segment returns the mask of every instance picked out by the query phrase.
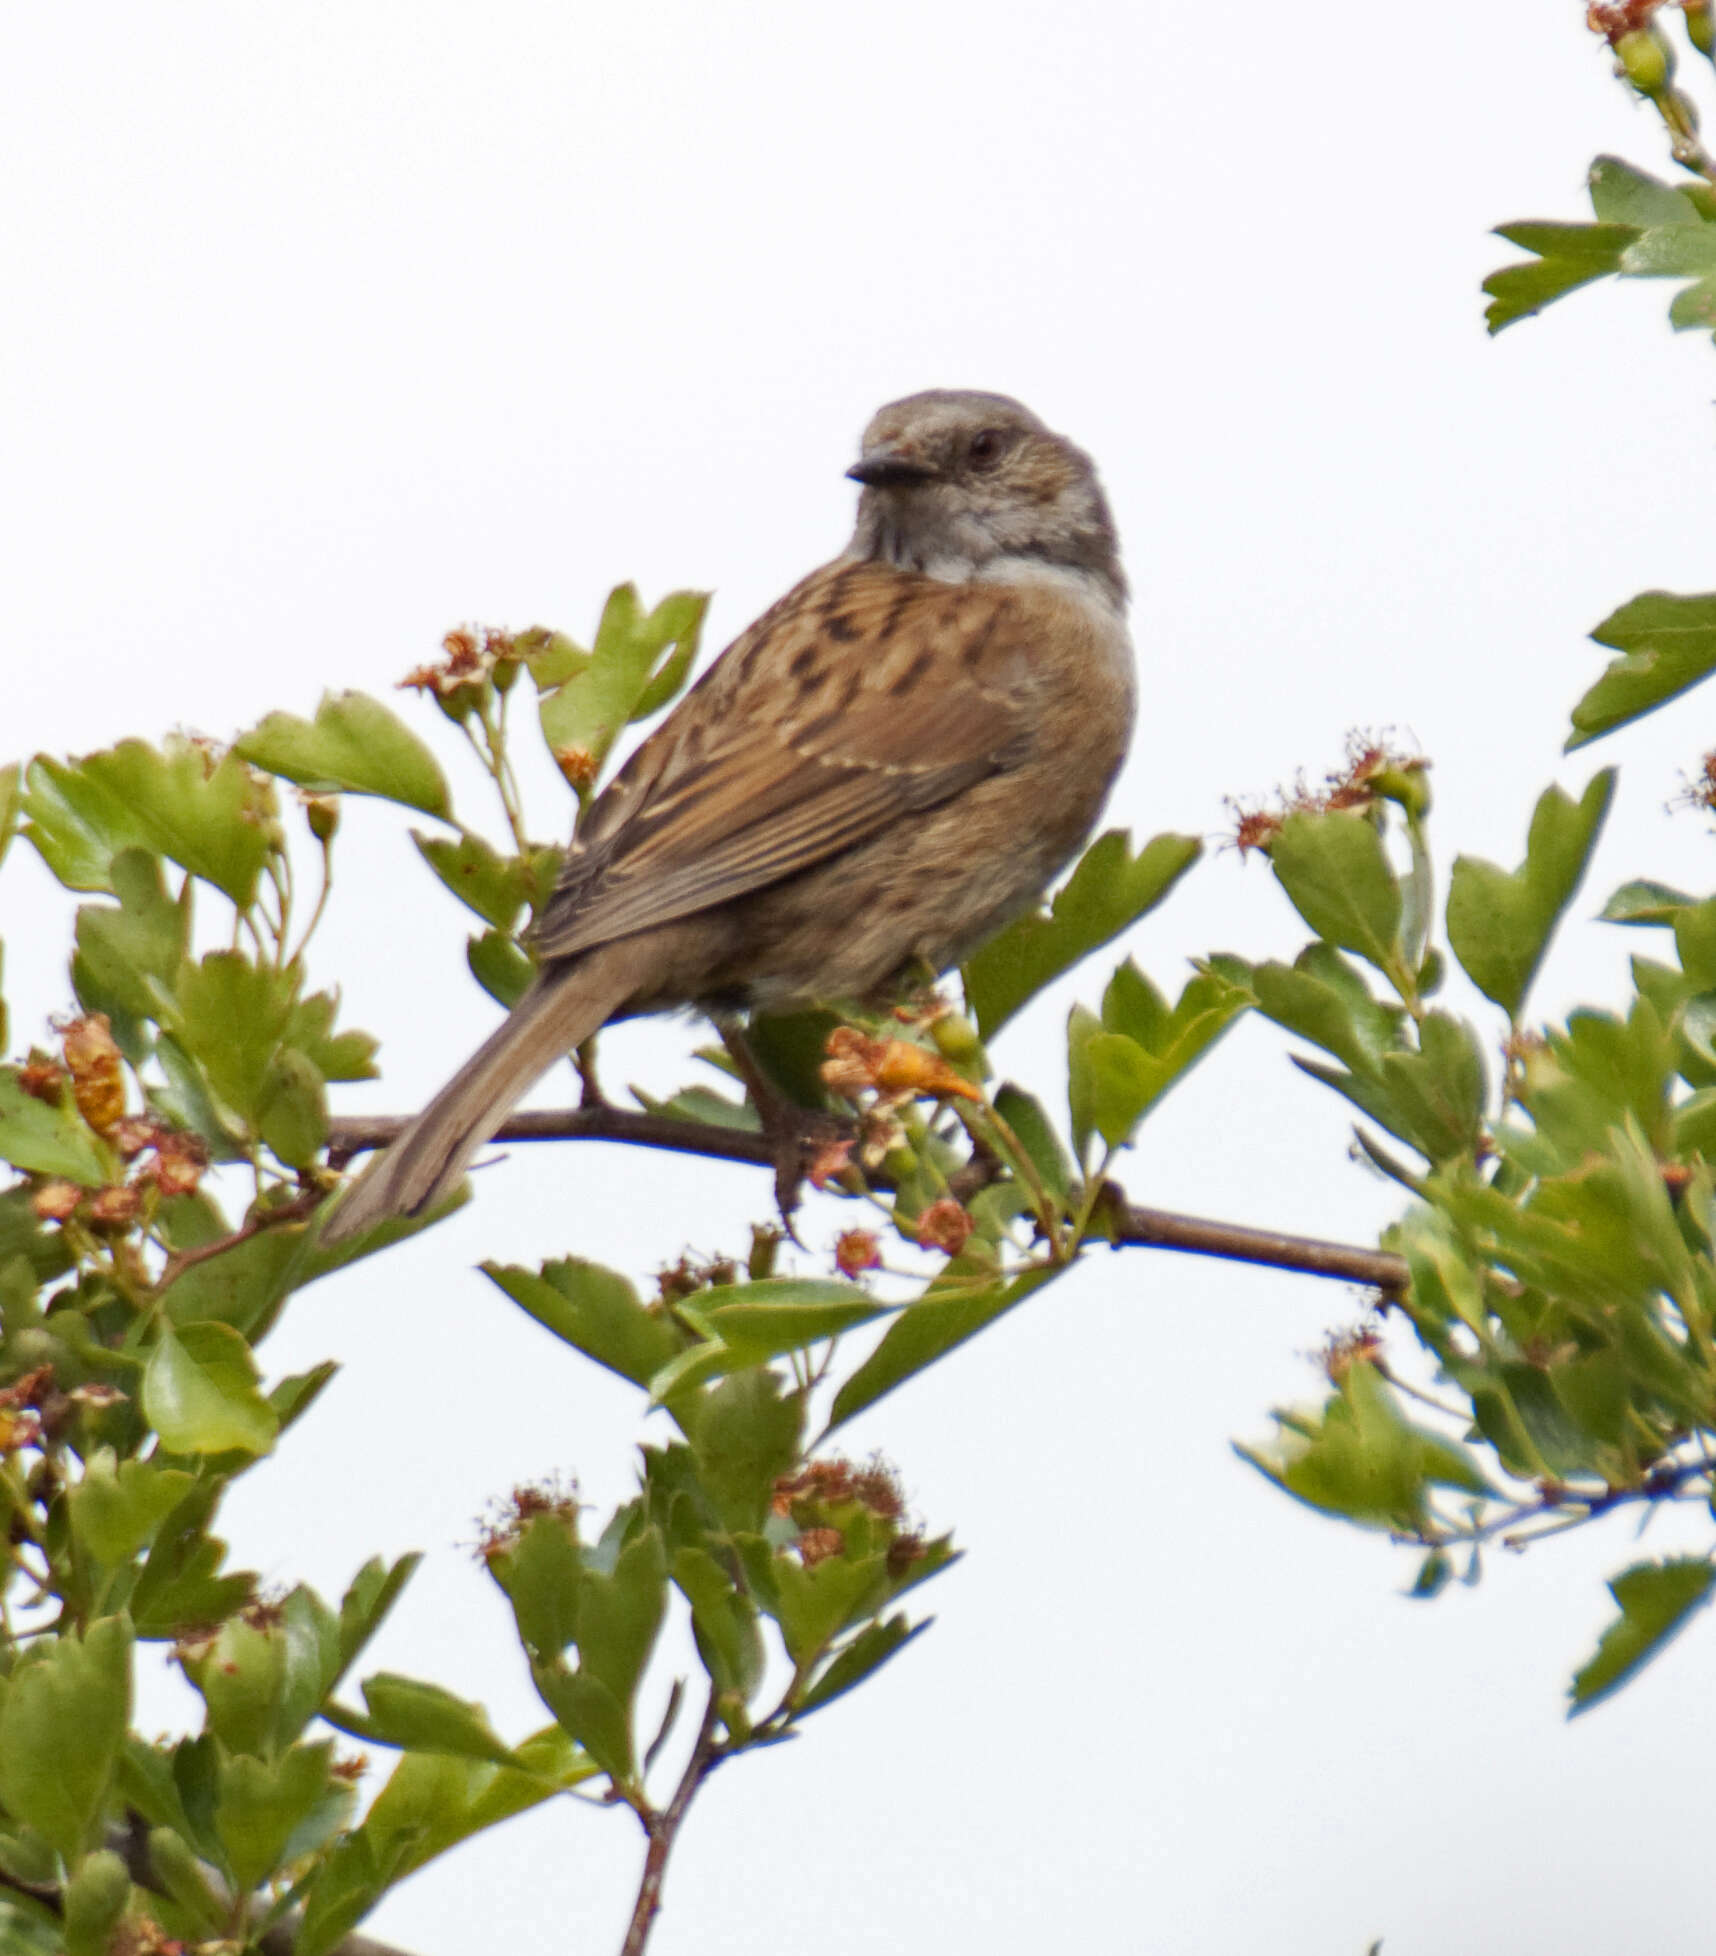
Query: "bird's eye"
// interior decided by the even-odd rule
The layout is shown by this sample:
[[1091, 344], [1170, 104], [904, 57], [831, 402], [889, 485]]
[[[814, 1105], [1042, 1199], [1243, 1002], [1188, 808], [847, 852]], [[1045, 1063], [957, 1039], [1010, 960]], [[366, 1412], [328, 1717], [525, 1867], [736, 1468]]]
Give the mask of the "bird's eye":
[[975, 467], [986, 468], [993, 466], [1001, 457], [1007, 446], [1007, 437], [1002, 430], [991, 428], [981, 430], [972, 437], [968, 451], [969, 460]]

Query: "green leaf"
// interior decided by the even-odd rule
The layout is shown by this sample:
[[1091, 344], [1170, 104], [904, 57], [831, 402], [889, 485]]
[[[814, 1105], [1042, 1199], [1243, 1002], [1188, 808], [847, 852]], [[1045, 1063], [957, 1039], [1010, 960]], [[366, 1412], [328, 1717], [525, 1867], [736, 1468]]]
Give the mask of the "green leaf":
[[394, 1879], [402, 1878], [460, 1841], [594, 1776], [599, 1768], [578, 1750], [559, 1726], [551, 1726], [527, 1739], [515, 1750], [519, 1765], [511, 1768], [440, 1754], [418, 1753], [402, 1757], [364, 1822], [362, 1834], [371, 1851], [370, 1866], [392, 1867]]
[[119, 1178], [118, 1163], [82, 1119], [68, 1094], [53, 1106], [26, 1093], [19, 1083], [17, 1068], [0, 1065], [0, 1159], [24, 1171], [60, 1177], [86, 1187], [98, 1187]]
[[480, 1268], [501, 1290], [559, 1338], [632, 1383], [647, 1388], [652, 1378], [682, 1350], [687, 1338], [671, 1321], [643, 1307], [627, 1278], [601, 1266], [570, 1257], [545, 1264], [537, 1274], [516, 1266], [485, 1263]]
[[184, 1270], [165, 1290], [166, 1313], [177, 1326], [210, 1321], [228, 1324], [247, 1341], [255, 1341], [272, 1321], [281, 1300], [295, 1287], [306, 1246], [307, 1228], [285, 1226], [261, 1231]]
[[182, 968], [172, 1030], [183, 1049], [197, 1064], [215, 1094], [231, 1112], [254, 1127], [271, 1092], [270, 1064], [280, 1045], [295, 1002], [296, 973], [255, 964], [236, 951], [217, 951]]
[[174, 1638], [186, 1627], [222, 1622], [252, 1597], [256, 1578], [247, 1572], [220, 1575], [226, 1543], [206, 1533], [208, 1520], [223, 1488], [215, 1481], [200, 1483], [160, 1527], [131, 1596], [131, 1610], [139, 1638]]
[[66, 1887], [63, 1897], [65, 1956], [109, 1956], [112, 1935], [130, 1898], [130, 1877], [124, 1860], [115, 1852], [103, 1849], [85, 1856]]
[[1573, 731], [1566, 744], [1568, 752], [1635, 720], [1703, 680], [1716, 664], [1716, 594], [1682, 595], [1650, 590], [1617, 609], [1590, 634], [1595, 642], [1621, 652], [1572, 710]]
[[1638, 879], [1621, 886], [1610, 897], [1599, 915], [1599, 920], [1629, 925], [1672, 925], [1680, 911], [1692, 905], [1695, 899], [1671, 887], [1646, 879]]
[[37, 1830], [70, 1864], [81, 1858], [100, 1816], [113, 1768], [130, 1719], [132, 1634], [129, 1620], [122, 1615], [95, 1620], [81, 1637], [66, 1631], [43, 1646], [41, 1656], [14, 1669], [0, 1694], [0, 1803], [13, 1818]]
[[1169, 1088], [1194, 1065], [1253, 1000], [1250, 992], [1209, 971], [1190, 979], [1173, 1008], [1130, 961], [1118, 968], [1105, 994], [1100, 1033], [1080, 1020], [1076, 1036], [1068, 1034], [1075, 1138], [1081, 1148], [1093, 1127], [1112, 1148], [1129, 1141], [1136, 1125]]
[[467, 962], [471, 973], [486, 992], [509, 1011], [519, 1002], [535, 976], [535, 966], [529, 955], [514, 938], [492, 929], [467, 940]]
[[501, 856], [481, 837], [468, 833], [456, 839], [434, 838], [414, 830], [411, 837], [425, 860], [448, 889], [496, 931], [512, 933], [534, 885], [533, 867], [527, 858]]
[[718, 1691], [748, 1701], [762, 1680], [767, 1656], [758, 1626], [756, 1605], [747, 1593], [737, 1588], [727, 1570], [704, 1548], [694, 1544], [677, 1548], [671, 1561], [673, 1579], [691, 1605], [694, 1634], [701, 1659]]
[[100, 1447], [88, 1457], [82, 1477], [66, 1497], [74, 1535], [86, 1552], [99, 1561], [115, 1566], [127, 1562], [153, 1539], [160, 1526], [195, 1483], [195, 1475], [148, 1460], [118, 1461], [112, 1447]]
[[260, 1611], [234, 1615], [221, 1624], [212, 1639], [198, 1640], [178, 1653], [182, 1670], [204, 1699], [208, 1725], [226, 1751], [271, 1756], [276, 1750], [291, 1651], [281, 1621]]
[[284, 1042], [307, 1055], [325, 1080], [345, 1082], [377, 1078], [377, 1070], [373, 1062], [378, 1042], [368, 1033], [356, 1030], [332, 1031], [339, 1001], [336, 993], [320, 992], [299, 999], [289, 1015]]
[[1051, 1270], [1032, 1270], [1005, 1283], [958, 1273], [957, 1259], [926, 1293], [897, 1316], [875, 1350], [837, 1390], [829, 1418], [829, 1431], [848, 1421], [912, 1377], [916, 1376], [1020, 1303], [1059, 1273]]
[[332, 1721], [365, 1740], [409, 1750], [443, 1753], [513, 1765], [518, 1763], [510, 1749], [495, 1735], [482, 1705], [460, 1699], [440, 1686], [391, 1673], [379, 1673], [364, 1680], [362, 1688], [369, 1713], [368, 1719]]
[[1482, 289], [1492, 298], [1484, 316], [1491, 335], [1524, 318], [1534, 316], [1555, 300], [1593, 280], [1619, 271], [1623, 254], [1639, 233], [1628, 225], [1534, 222], [1497, 226], [1497, 234], [1537, 256], [1535, 261], [1506, 267], [1485, 278]]
[[1616, 772], [1609, 768], [1592, 777], [1577, 804], [1555, 784], [1540, 797], [1531, 822], [1525, 863], [1511, 873], [1480, 859], [1462, 856], [1453, 865], [1447, 907], [1449, 945], [1470, 977], [1483, 993], [1516, 1019], [1558, 921], [1578, 889], [1612, 798]]
[[135, 738], [73, 763], [78, 773], [113, 804], [125, 807], [143, 845], [221, 890], [241, 909], [250, 906], [277, 827], [277, 807], [272, 785], [259, 781], [233, 753], [214, 761], [207, 750], [188, 740], [175, 737], [161, 751]]
[[798, 1707], [799, 1718], [824, 1708], [873, 1674], [930, 1625], [931, 1618], [910, 1627], [902, 1614], [870, 1623], [840, 1651], [819, 1676]]
[[328, 1790], [333, 1744], [325, 1741], [312, 1745], [299, 1743], [273, 1762], [243, 1754], [221, 1760], [215, 1827], [236, 1887], [243, 1893], [254, 1889], [278, 1871], [293, 1835]]
[[886, 1314], [891, 1309], [858, 1286], [834, 1281], [785, 1278], [710, 1288], [694, 1298], [698, 1318], [712, 1336], [678, 1354], [650, 1378], [651, 1401], [663, 1405], [688, 1386], [812, 1346]]
[[1256, 967], [1250, 978], [1259, 1010], [1282, 1027], [1336, 1055], [1354, 1072], [1374, 1075], [1386, 1053], [1402, 1049], [1405, 1008], [1374, 999], [1361, 972], [1330, 945], [1319, 941], [1305, 947], [1291, 968], [1274, 962]]
[[1354, 1361], [1319, 1417], [1276, 1415], [1284, 1436], [1272, 1456], [1240, 1445], [1234, 1451], [1287, 1492], [1311, 1506], [1365, 1526], [1417, 1531], [1428, 1485], [1443, 1483], [1477, 1495], [1489, 1492], [1488, 1484], [1463, 1450], [1404, 1419], [1391, 1391], [1371, 1364]]
[[702, 1486], [728, 1530], [760, 1529], [770, 1511], [775, 1482], [797, 1464], [805, 1410], [802, 1394], [783, 1392], [781, 1379], [769, 1368], [757, 1367], [722, 1379], [693, 1409], [675, 1406], [695, 1455]]
[[18, 825], [21, 806], [21, 765], [15, 762], [0, 768], [0, 863], [4, 859]]
[[708, 597], [686, 591], [672, 594], [647, 615], [643, 613], [634, 585], [618, 586], [608, 598], [589, 659], [552, 690], [543, 693], [539, 703], [542, 732], [554, 756], [578, 755], [593, 780], [627, 722], [653, 712], [678, 690], [694, 656]]
[[140, 815], [105, 783], [87, 774], [77, 762], [63, 763], [38, 755], [27, 766], [21, 803], [25, 821], [23, 832], [60, 883], [75, 890], [112, 892], [111, 868], [114, 857], [125, 850], [149, 848]]
[[389, 1567], [378, 1557], [367, 1562], [354, 1579], [341, 1602], [339, 1621], [339, 1663], [327, 1686], [331, 1691], [375, 1634], [423, 1558], [414, 1551], [401, 1557]]
[[1063, 1204], [1067, 1200], [1076, 1172], [1074, 1163], [1040, 1102], [1009, 1082], [994, 1095], [995, 1110], [1016, 1137], [1048, 1192]]
[[966, 961], [962, 975], [968, 1005], [986, 1041], [1033, 996], [1091, 952], [1116, 937], [1161, 902], [1203, 852], [1198, 839], [1174, 834], [1157, 835], [1132, 857], [1127, 832], [1110, 830], [1090, 846], [1054, 898], [1047, 914], [1035, 910], [1016, 919]]
[[78, 907], [73, 981], [84, 1009], [109, 1013], [117, 1039], [135, 1065], [145, 1059], [152, 1044], [140, 1023], [158, 1018], [163, 1000], [172, 996], [188, 946], [191, 918], [189, 895], [177, 903], [168, 896], [159, 859], [142, 850], [124, 850], [114, 857], [109, 870], [119, 908], [96, 902]]
[[1360, 814], [1297, 811], [1289, 815], [1269, 847], [1270, 864], [1287, 895], [1311, 929], [1328, 942], [1359, 955], [1385, 973], [1401, 961], [1402, 894], [1376, 826]]
[[241, 758], [318, 793], [344, 791], [381, 797], [444, 819], [451, 817], [451, 803], [444, 777], [429, 748], [385, 705], [359, 692], [323, 695], [313, 723], [281, 711], [271, 714], [235, 744], [234, 752]]
[[257, 1106], [257, 1123], [262, 1140], [279, 1161], [291, 1168], [307, 1169], [315, 1162], [328, 1136], [327, 1096], [322, 1076], [308, 1056], [290, 1047], [281, 1047], [270, 1059]]
[[565, 1730], [618, 1782], [631, 1783], [637, 1767], [631, 1724], [636, 1691], [658, 1635], [666, 1605], [666, 1553], [661, 1531], [652, 1525], [641, 1530], [620, 1552], [611, 1575], [586, 1566], [578, 1586], [577, 1618], [578, 1671], [572, 1674], [559, 1662], [534, 1661], [531, 1671], [538, 1690]]
[[144, 1371], [142, 1409], [167, 1448], [174, 1453], [218, 1453], [236, 1449], [257, 1455], [270, 1451], [278, 1428], [278, 1417], [257, 1388], [257, 1370], [248, 1345], [229, 1325], [206, 1321], [175, 1328], [163, 1322]]
[[1576, 1673], [1570, 1688], [1572, 1716], [1589, 1709], [1629, 1680], [1685, 1627], [1692, 1613], [1708, 1601], [1716, 1570], [1702, 1558], [1675, 1558], [1664, 1561], [1635, 1564], [1607, 1585], [1622, 1614], [1603, 1633], [1592, 1659]]
[[1701, 220], [1699, 210], [1683, 189], [1643, 173], [1623, 159], [1605, 155], [1595, 159], [1588, 176], [1588, 188], [1595, 215], [1602, 222], [1646, 229], [1698, 224]]

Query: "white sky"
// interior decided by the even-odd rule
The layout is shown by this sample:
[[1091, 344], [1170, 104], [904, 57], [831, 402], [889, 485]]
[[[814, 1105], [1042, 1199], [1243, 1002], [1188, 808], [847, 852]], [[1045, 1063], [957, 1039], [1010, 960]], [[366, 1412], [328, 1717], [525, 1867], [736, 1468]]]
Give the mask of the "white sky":
[[[1110, 485], [1134, 581], [1144, 709], [1112, 817], [1139, 832], [1220, 829], [1222, 798], [1333, 764], [1349, 726], [1402, 726], [1435, 761], [1437, 847], [1517, 861], [1535, 794], [1620, 762], [1617, 812], [1537, 1006], [1618, 998], [1631, 937], [1583, 921], [1631, 874], [1706, 886], [1708, 833], [1661, 807], [1709, 739], [1705, 699], [1563, 763], [1566, 710], [1601, 662], [1581, 634], [1642, 587], [1709, 588], [1712, 349], [1665, 329], [1666, 286], [1589, 293], [1490, 344], [1477, 285], [1513, 252], [1486, 230], [1516, 216], [1580, 216], [1584, 165], [1605, 148], [1667, 173], [1654, 119], [1630, 106], [1572, 0], [1466, 10], [1088, 4], [458, 6], [8, 8], [0, 18], [0, 534], [6, 567], [5, 751], [78, 750], [184, 723], [223, 736], [338, 685], [387, 691], [459, 619], [588, 630], [611, 582], [714, 587], [712, 650], [846, 535], [854, 437], [878, 402], [930, 384], [1012, 391], [1094, 451]], [[1128, 1949], [1184, 1956], [1355, 1956], [1380, 1935], [1390, 1956], [1622, 1956], [1707, 1942], [1708, 1619], [1618, 1701], [1569, 1727], [1561, 1688], [1609, 1612], [1600, 1580], [1632, 1557], [1625, 1523], [1542, 1548], [1427, 1608], [1401, 1600], [1409, 1558], [1287, 1504], [1228, 1452], [1318, 1383], [1302, 1356], [1355, 1300], [1314, 1282], [1137, 1252], [1090, 1265], [848, 1434], [896, 1459], [922, 1513], [970, 1552], [921, 1599], [940, 1620], [881, 1680], [784, 1748], [724, 1769], [691, 1816], [654, 1947], [687, 1952]], [[271, 1376], [338, 1355], [340, 1380], [227, 1511], [237, 1561], [336, 1595], [368, 1552], [430, 1553], [372, 1660], [484, 1698], [510, 1737], [543, 1723], [497, 1593], [461, 1550], [485, 1501], [520, 1477], [573, 1469], [603, 1511], [629, 1492], [637, 1397], [554, 1345], [469, 1267], [578, 1250], [643, 1276], [682, 1247], [733, 1246], [767, 1199], [755, 1173], [584, 1147], [522, 1153], [482, 1177], [478, 1202], [425, 1240], [303, 1297], [263, 1353]], [[1124, 1174], [1139, 1200], [1366, 1241], [1398, 1204], [1345, 1158], [1348, 1122], [1249, 1024], [1155, 1118]], [[386, 1079], [344, 1105], [414, 1107], [493, 1019], [461, 959], [464, 925], [384, 810], [352, 807], [317, 972], [385, 1042]], [[617, 1948], [641, 1853], [629, 1819], [561, 1806], [502, 1828], [409, 1884], [368, 1925], [424, 1956]], [[1291, 957], [1303, 936], [1263, 866], [1216, 855], [1129, 946], [1167, 984], [1205, 949]], [[23, 847], [0, 888], [15, 1045], [64, 1005], [69, 904]], [[1054, 1076], [1064, 1009], [1105, 980], [1100, 960], [1008, 1034], [997, 1057], [1024, 1078]], [[607, 1077], [675, 1085], [690, 1032], [657, 1024], [612, 1037]], [[152, 1655], [145, 1725], [182, 1714]], [[565, 820], [539, 778], [536, 827]]]

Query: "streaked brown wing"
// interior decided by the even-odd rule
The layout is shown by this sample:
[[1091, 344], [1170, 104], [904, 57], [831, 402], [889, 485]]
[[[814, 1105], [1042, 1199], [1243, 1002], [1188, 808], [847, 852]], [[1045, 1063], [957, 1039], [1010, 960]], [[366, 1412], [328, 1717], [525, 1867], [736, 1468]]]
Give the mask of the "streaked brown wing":
[[593, 808], [533, 938], [541, 956], [559, 957], [682, 917], [783, 880], [867, 839], [904, 813], [936, 804], [998, 769], [1023, 731], [1020, 707], [996, 678], [1021, 650], [1008, 622], [1015, 608], [1004, 586], [950, 585], [881, 565], [836, 565], [815, 573], [733, 644], [670, 718], [637, 752]]

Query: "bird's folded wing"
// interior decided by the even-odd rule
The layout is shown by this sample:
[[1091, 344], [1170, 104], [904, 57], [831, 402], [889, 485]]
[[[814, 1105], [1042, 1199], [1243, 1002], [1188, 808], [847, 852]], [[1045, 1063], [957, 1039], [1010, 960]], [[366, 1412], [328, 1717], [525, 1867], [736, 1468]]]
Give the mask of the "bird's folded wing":
[[855, 846], [903, 815], [941, 802], [999, 769], [1025, 730], [1015, 691], [996, 682], [999, 666], [1019, 656], [1018, 631], [1034, 622], [1004, 586], [952, 586], [883, 566], [834, 566], [816, 574], [742, 637], [631, 761], [595, 805], [532, 939], [540, 956], [562, 957], [765, 888]]

